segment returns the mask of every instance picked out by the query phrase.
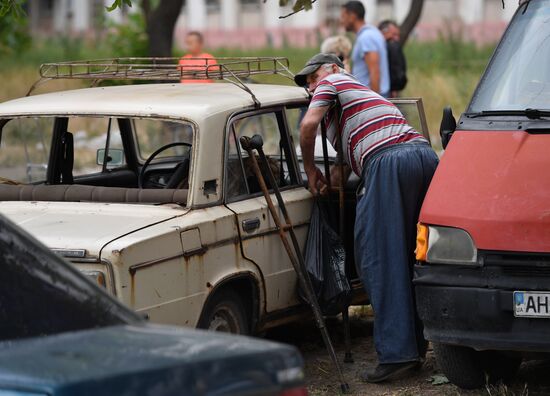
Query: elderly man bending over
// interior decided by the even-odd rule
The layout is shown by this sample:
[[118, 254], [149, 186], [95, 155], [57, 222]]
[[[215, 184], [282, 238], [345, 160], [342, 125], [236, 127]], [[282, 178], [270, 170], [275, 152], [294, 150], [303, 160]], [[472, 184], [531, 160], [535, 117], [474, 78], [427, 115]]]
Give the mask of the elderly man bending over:
[[327, 184], [322, 172], [315, 165], [313, 151], [318, 128], [322, 120], [326, 121], [328, 138], [335, 147], [338, 140], [342, 142], [346, 174], [341, 176], [336, 166], [331, 171], [331, 182], [337, 186], [340, 177], [348, 178], [351, 169], [362, 179], [358, 190], [355, 229], [355, 255], [363, 284], [368, 294], [375, 313], [374, 338], [379, 364], [362, 374], [364, 380], [370, 382], [384, 381], [419, 365], [420, 358], [424, 356], [426, 345], [423, 339], [421, 325], [416, 314], [412, 283], [412, 275], [417, 221], [423, 199], [438, 162], [438, 158], [425, 138], [411, 127], [397, 108], [393, 104], [359, 82], [344, 71], [342, 62], [335, 55], [319, 54], [311, 58], [295, 77], [296, 85], [308, 87], [313, 96], [300, 128], [300, 143], [310, 191], [314, 194], [325, 193]]

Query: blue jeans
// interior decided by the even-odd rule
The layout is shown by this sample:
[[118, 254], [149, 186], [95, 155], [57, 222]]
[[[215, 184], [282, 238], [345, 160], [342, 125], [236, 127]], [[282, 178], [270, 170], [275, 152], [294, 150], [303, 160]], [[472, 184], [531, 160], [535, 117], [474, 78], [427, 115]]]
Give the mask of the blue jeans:
[[382, 149], [367, 160], [364, 165], [361, 179], [363, 195], [358, 196], [355, 230], [355, 256], [363, 284], [368, 294], [375, 314], [374, 327], [374, 341], [379, 361], [383, 364], [419, 360], [419, 347], [423, 341], [421, 324], [416, 313], [412, 280], [416, 234], [416, 225], [424, 197], [438, 162], [438, 157], [427, 143], [408, 142], [390, 146]]

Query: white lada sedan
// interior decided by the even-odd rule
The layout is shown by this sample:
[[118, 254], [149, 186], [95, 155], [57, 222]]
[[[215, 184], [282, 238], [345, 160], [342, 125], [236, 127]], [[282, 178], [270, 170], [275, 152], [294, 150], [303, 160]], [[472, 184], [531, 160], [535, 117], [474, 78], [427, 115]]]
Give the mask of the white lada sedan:
[[[233, 82], [182, 84], [178, 82], [87, 88], [29, 96], [0, 104], [0, 211], [52, 249], [72, 262], [79, 269], [127, 305], [158, 323], [181, 325], [248, 334], [296, 319], [307, 310], [297, 295], [297, 277], [280, 239], [246, 152], [240, 148], [239, 137], [261, 134], [265, 149], [301, 246], [305, 245], [313, 197], [305, 188], [297, 154], [299, 121], [310, 100], [305, 89], [283, 85], [245, 84], [237, 75], [260, 73], [280, 73], [278, 60], [270, 61], [274, 66], [268, 72], [246, 59], [235, 73], [219, 59], [215, 78], [225, 79], [230, 74]], [[150, 62], [146, 67], [103, 68], [82, 63], [42, 66], [45, 78], [114, 78], [179, 80], [164, 67]], [[365, 300], [353, 263], [353, 254], [348, 254], [347, 267], [356, 302]], [[354, 193], [351, 189], [347, 199], [349, 222], [353, 221]], [[213, 78], [212, 69], [201, 77]], [[418, 102], [413, 100], [411, 109], [418, 109]], [[346, 241], [346, 247], [352, 250], [352, 241]]]

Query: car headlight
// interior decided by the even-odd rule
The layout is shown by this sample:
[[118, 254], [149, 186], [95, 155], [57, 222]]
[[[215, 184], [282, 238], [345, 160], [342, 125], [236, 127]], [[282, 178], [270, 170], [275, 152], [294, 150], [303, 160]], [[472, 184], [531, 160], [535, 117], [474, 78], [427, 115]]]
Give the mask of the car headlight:
[[84, 275], [94, 283], [103, 288], [106, 288], [106, 281], [104, 273], [103, 273], [99, 271], [89, 271], [85, 270], [80, 272]]
[[417, 239], [416, 258], [420, 261], [425, 261], [429, 263], [437, 263], [465, 265], [477, 265], [477, 249], [471, 237], [465, 230], [449, 227], [433, 226], [429, 226], [419, 223], [417, 227]]

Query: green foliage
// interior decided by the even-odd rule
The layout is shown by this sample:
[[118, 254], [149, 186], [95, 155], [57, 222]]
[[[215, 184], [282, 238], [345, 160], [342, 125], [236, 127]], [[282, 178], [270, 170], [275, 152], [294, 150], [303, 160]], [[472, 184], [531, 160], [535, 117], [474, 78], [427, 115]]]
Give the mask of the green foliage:
[[447, 36], [441, 35], [437, 41], [428, 43], [421, 43], [413, 41], [409, 41], [404, 48], [405, 53], [408, 65], [417, 67], [426, 72], [438, 72], [444, 69], [446, 72], [458, 74], [465, 71], [471, 71], [480, 74], [482, 73], [495, 48], [495, 44], [491, 44], [480, 46], [470, 42], [464, 42], [456, 35]]
[[146, 32], [146, 26], [144, 17], [142, 13], [130, 13], [128, 17], [127, 23], [121, 24], [113, 24], [109, 27], [105, 42], [105, 52], [109, 52], [111, 57], [141, 57], [148, 56], [148, 38]]
[[130, 7], [132, 7], [132, 5], [131, 0], [115, 0], [111, 6], [105, 8], [110, 12], [116, 9], [117, 8], [122, 8], [124, 4]]
[[14, 13], [7, 13], [0, 18], [0, 55], [7, 56], [20, 53], [29, 47], [31, 40], [27, 30], [27, 20]]
[[[290, 3], [294, 3], [292, 7], [294, 12], [297, 12], [303, 10], [310, 10], [312, 7], [312, 3], [317, 0], [279, 0], [279, 5], [282, 7], [286, 6]], [[130, 7], [132, 6], [132, 0], [114, 0], [113, 4], [106, 8], [109, 12], [114, 10], [117, 8], [122, 8], [124, 4]], [[12, 1], [16, 0], [2, 0], [2, 2]], [[263, 0], [266, 1], [276, 1], [274, 0]]]
[[[312, 8], [312, 2], [317, 0], [295, 0], [293, 7], [292, 7], [294, 12], [297, 12], [303, 10], [308, 10]], [[290, 0], [279, 0], [279, 5], [282, 7], [287, 6], [290, 2]]]
[[14, 17], [19, 19], [26, 15], [22, 7], [24, 0], [2, 0], [0, 3], [0, 17], [4, 17], [10, 13]]

